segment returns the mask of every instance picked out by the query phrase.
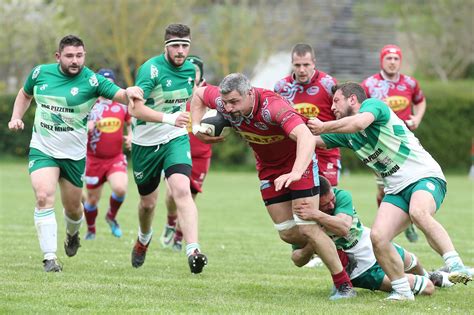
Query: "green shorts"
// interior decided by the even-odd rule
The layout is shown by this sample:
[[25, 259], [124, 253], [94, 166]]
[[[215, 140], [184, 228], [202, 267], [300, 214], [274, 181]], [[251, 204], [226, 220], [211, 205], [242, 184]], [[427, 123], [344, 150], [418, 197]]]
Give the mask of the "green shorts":
[[[354, 287], [363, 288], [373, 290], [377, 290], [381, 287], [385, 274], [385, 273], [379, 264], [377, 262], [366, 271], [357, 277], [351, 280]], [[403, 260], [405, 259], [404, 250], [399, 244], [392, 243], [402, 259]]]
[[167, 143], [153, 146], [143, 146], [132, 144], [132, 155], [133, 173], [135, 181], [138, 186], [146, 185], [153, 181], [159, 181], [163, 171], [174, 165], [183, 164], [192, 166], [189, 138], [187, 134], [174, 139]]
[[60, 170], [60, 177], [64, 178], [70, 182], [75, 186], [81, 188], [83, 187], [83, 180], [85, 171], [86, 159], [84, 158], [80, 160], [64, 159], [58, 159], [50, 156], [35, 148], [30, 148], [29, 157], [29, 174], [39, 169], [47, 167], [58, 167]]
[[383, 202], [387, 202], [392, 204], [402, 209], [404, 212], [409, 213], [409, 205], [411, 197], [413, 193], [419, 190], [423, 190], [429, 192], [433, 197], [435, 201], [436, 205], [436, 211], [440, 208], [446, 194], [446, 183], [444, 180], [434, 177], [430, 177], [421, 179], [416, 182], [411, 184], [405, 188], [397, 194], [388, 194], [383, 198]]

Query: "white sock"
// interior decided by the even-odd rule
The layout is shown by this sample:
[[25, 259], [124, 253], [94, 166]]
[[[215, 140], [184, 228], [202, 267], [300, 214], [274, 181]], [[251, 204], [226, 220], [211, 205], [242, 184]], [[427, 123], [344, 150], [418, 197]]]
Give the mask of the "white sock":
[[198, 243], [191, 243], [186, 245], [186, 255], [189, 256], [193, 254], [196, 249], [199, 251], [200, 251], [200, 247]]
[[410, 253], [409, 254], [411, 258], [411, 261], [409, 265], [410, 266], [408, 266], [403, 270], [408, 271], [414, 268], [418, 263], [417, 258], [414, 254]]
[[56, 254], [57, 248], [57, 222], [55, 216], [54, 208], [44, 209], [39, 209], [35, 208], [34, 213], [34, 221], [37, 232], [40, 247], [44, 255], [44, 259], [53, 259], [57, 258]]
[[64, 216], [66, 224], [66, 233], [72, 236], [76, 234], [80, 229], [84, 216], [83, 212], [82, 215], [80, 219], [76, 221], [68, 217], [65, 211], [63, 209], [64, 213]]
[[451, 252], [447, 252], [442, 256], [444, 260], [447, 267], [448, 267], [451, 272], [453, 270], [451, 269], [456, 269], [460, 267], [464, 267], [464, 265], [459, 255], [456, 251], [449, 251]]
[[426, 289], [428, 282], [430, 279], [424, 276], [416, 275], [415, 275], [413, 291], [414, 294], [416, 295], [420, 294]]
[[412, 293], [409, 283], [408, 278], [406, 277], [404, 277], [393, 281], [391, 281], [392, 287], [393, 290], [400, 294], [405, 295], [411, 295]]
[[143, 233], [142, 232], [140, 228], [139, 229], [138, 238], [141, 244], [146, 245], [150, 242], [153, 232], [151, 229], [150, 232], [145, 234]]

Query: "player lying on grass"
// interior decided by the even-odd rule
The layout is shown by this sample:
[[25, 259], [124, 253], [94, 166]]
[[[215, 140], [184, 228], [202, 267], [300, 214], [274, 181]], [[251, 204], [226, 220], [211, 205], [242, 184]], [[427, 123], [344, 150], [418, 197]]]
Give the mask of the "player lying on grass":
[[[313, 208], [308, 205], [303, 205], [295, 209], [295, 213], [304, 220], [313, 220], [319, 223], [333, 240], [338, 250], [343, 251], [338, 254], [349, 275], [354, 286], [371, 290], [392, 291], [392, 286], [390, 280], [376, 260], [370, 238], [370, 229], [364, 226], [360, 220], [354, 207], [351, 194], [347, 191], [332, 187], [326, 178], [320, 176], [320, 199], [319, 210]], [[431, 295], [434, 291], [434, 283], [440, 286], [449, 286], [446, 272], [444, 284], [440, 272], [428, 274], [414, 254], [407, 251], [397, 244], [392, 244], [403, 261], [405, 274], [409, 281], [411, 290], [415, 294]], [[313, 254], [311, 247], [298, 248], [294, 246], [292, 257], [293, 262], [300, 267], [305, 265], [311, 258]]]

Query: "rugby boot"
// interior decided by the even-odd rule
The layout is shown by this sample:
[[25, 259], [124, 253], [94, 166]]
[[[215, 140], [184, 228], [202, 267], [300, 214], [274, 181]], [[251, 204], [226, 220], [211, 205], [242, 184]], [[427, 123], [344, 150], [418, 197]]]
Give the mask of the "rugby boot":
[[67, 255], [67, 256], [71, 257], [75, 256], [77, 252], [79, 247], [81, 247], [80, 242], [79, 232], [75, 233], [77, 234], [72, 235], [72, 236], [67, 233], [66, 234], [67, 236], [65, 241], [64, 242], [64, 248]]

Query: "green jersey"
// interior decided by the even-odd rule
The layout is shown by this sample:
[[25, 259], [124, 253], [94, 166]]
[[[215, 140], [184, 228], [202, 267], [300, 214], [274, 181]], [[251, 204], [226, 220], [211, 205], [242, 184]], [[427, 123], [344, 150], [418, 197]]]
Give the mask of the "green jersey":
[[335, 188], [332, 189], [335, 195], [335, 200], [336, 200], [334, 212], [332, 215], [336, 216], [337, 214], [342, 213], [352, 217], [352, 224], [348, 236], [339, 236], [327, 231], [328, 236], [333, 240], [337, 248], [344, 250], [349, 249], [355, 246], [360, 240], [361, 234], [362, 236], [363, 227], [353, 205], [352, 198], [351, 194], [349, 192]]
[[372, 244], [370, 238], [370, 229], [363, 226], [353, 205], [352, 197], [349, 192], [335, 188], [332, 189], [335, 195], [335, 203], [334, 216], [340, 213], [342, 213], [352, 217], [352, 223], [348, 235], [343, 237], [334, 234], [326, 230], [326, 232], [334, 242], [337, 248], [342, 250], [352, 259], [356, 261], [354, 268], [350, 273], [350, 278], [354, 279], [367, 270], [377, 262], [373, 252]]
[[[180, 67], [176, 67], [170, 64], [163, 54], [153, 57], [147, 61], [139, 68], [135, 84], [144, 91], [145, 105], [156, 111], [170, 114], [181, 111], [182, 112], [186, 111], [186, 103], [192, 95], [195, 78], [195, 67], [191, 62], [187, 61]], [[132, 142], [137, 145], [150, 146], [166, 143], [175, 138], [187, 134], [186, 128], [181, 128], [162, 123], [154, 123], [142, 121], [133, 118], [132, 123], [133, 133]]]
[[101, 75], [97, 75], [85, 66], [80, 73], [74, 76], [68, 76], [61, 72], [59, 64], [48, 64], [35, 67], [28, 76], [23, 88], [26, 93], [34, 96], [37, 105], [31, 142], [30, 146], [54, 158], [78, 160], [84, 158], [86, 154], [87, 132], [87, 117], [99, 95], [111, 100], [120, 88]]
[[361, 105], [359, 113], [370, 112], [376, 119], [364, 130], [350, 134], [326, 134], [320, 135], [328, 148], [339, 147], [346, 147], [352, 149], [360, 160], [379, 174], [383, 178], [386, 194], [396, 194], [406, 187], [422, 178], [435, 177], [446, 180], [439, 165], [421, 145], [419, 141], [398, 116], [382, 101], [374, 98], [366, 99]]

